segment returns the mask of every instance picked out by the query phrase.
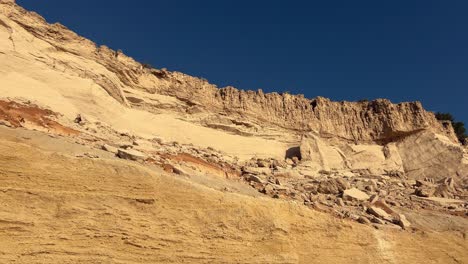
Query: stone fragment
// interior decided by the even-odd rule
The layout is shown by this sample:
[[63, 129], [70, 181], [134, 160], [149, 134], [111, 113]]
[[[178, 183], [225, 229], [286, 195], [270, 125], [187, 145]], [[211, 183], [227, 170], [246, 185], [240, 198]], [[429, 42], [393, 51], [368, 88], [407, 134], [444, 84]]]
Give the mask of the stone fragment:
[[427, 186], [420, 186], [420, 187], [416, 189], [415, 193], [417, 196], [424, 197], [431, 197], [435, 192], [436, 191], [434, 187], [425, 185]]
[[289, 178], [287, 179], [301, 178], [300, 174], [295, 170], [291, 169], [283, 169], [276, 171], [272, 174], [276, 177]]
[[99, 158], [99, 156], [88, 152], [84, 152], [86, 153], [76, 155], [76, 157], [78, 157], [83, 158], [83, 157], [95, 159]]
[[264, 160], [259, 159], [258, 161], [257, 159], [257, 163], [258, 167], [265, 168], [266, 168], [270, 167], [270, 163]]
[[347, 200], [351, 200], [364, 201], [369, 199], [369, 196], [365, 193], [355, 188], [350, 188], [352, 189], [348, 189], [343, 192], [343, 199]]
[[85, 125], [87, 123], [87, 119], [81, 114], [78, 114], [75, 119], [74, 122], [80, 125]]
[[388, 195], [388, 192], [385, 190], [380, 190], [379, 192], [379, 196], [384, 197]]
[[275, 179], [275, 184], [280, 185], [282, 185], [282, 181], [278, 180], [280, 179]]
[[455, 185], [455, 180], [452, 178], [447, 178], [444, 180], [444, 184], [449, 187], [449, 188], [454, 189]]
[[402, 178], [405, 176], [405, 173], [401, 171], [395, 170], [390, 170], [392, 171], [387, 171], [386, 174], [387, 175], [391, 177]]
[[401, 214], [397, 214], [394, 222], [404, 229], [408, 229], [411, 225], [411, 223], [407, 220], [405, 215]]
[[128, 149], [118, 149], [117, 155], [119, 158], [136, 161], [143, 161], [147, 159], [147, 155], [143, 153], [136, 150]]
[[378, 207], [385, 211], [387, 214], [391, 215], [395, 213], [393, 209], [391, 209], [389, 205], [386, 203], [384, 199], [381, 199], [377, 201], [374, 204], [375, 207]]
[[299, 158], [294, 156], [293, 158], [292, 156], [292, 160], [294, 164], [299, 164]]
[[376, 188], [372, 185], [368, 185], [365, 187], [365, 191], [366, 190], [370, 192], [375, 192]]
[[13, 127], [11, 123], [9, 121], [5, 120], [0, 120], [0, 125], [2, 125], [8, 127]]
[[247, 180], [251, 182], [264, 183], [264, 180], [259, 177], [255, 175], [248, 175]]
[[368, 213], [373, 215], [381, 219], [388, 220], [390, 219], [390, 215], [386, 213], [383, 209], [376, 207], [372, 206], [367, 209], [367, 211]]
[[288, 187], [284, 186], [276, 185], [274, 184], [273, 186], [276, 191], [285, 192], [290, 192], [290, 189]]
[[[374, 224], [374, 226], [376, 229], [383, 230], [402, 230], [402, 228], [400, 226], [392, 224], [388, 224], [382, 223], [384, 224]], [[374, 218], [377, 219], [379, 218]]]
[[370, 219], [371, 221], [371, 222], [376, 224], [383, 225], [386, 223], [382, 220], [374, 216]]
[[270, 194], [274, 192], [274, 187], [270, 184], [268, 184], [264, 187], [263, 192], [266, 194]]
[[345, 180], [337, 178], [339, 179], [333, 179], [322, 181], [319, 185], [317, 191], [321, 193], [328, 194], [338, 194], [349, 188], [349, 185]]
[[248, 174], [261, 175], [259, 174], [267, 175], [271, 173], [271, 169], [267, 168], [263, 168], [249, 167], [246, 166], [242, 168], [242, 170], [243, 172]]
[[133, 143], [132, 142], [122, 141], [120, 142], [115, 143], [120, 147], [118, 148], [125, 149], [131, 149], [133, 147]]
[[155, 199], [149, 198], [142, 198], [138, 199], [135, 199], [136, 202], [146, 204], [153, 204], [155, 203]]
[[303, 193], [300, 195], [300, 196], [304, 202], [310, 202], [310, 198], [307, 194]]
[[273, 168], [277, 169], [280, 168], [286, 168], [287, 166], [286, 162], [285, 161], [273, 160], [272, 164]]
[[103, 150], [116, 154], [118, 153], [118, 148], [115, 147], [107, 144], [104, 144], [102, 147]]
[[343, 207], [344, 205], [345, 207], [345, 204], [342, 198], [338, 198], [336, 202], [336, 204]]
[[173, 166], [173, 171], [175, 174], [182, 175], [188, 175], [188, 174], [185, 170], [178, 166]]
[[438, 186], [437, 186], [433, 194], [433, 196], [445, 198], [453, 198], [453, 193], [452, 195], [453, 190], [449, 186], [442, 184]]
[[367, 217], [361, 216], [356, 220], [360, 223], [363, 224], [371, 224], [371, 222]]
[[373, 204], [378, 201], [379, 197], [379, 196], [375, 194], [373, 195], [369, 198], [369, 202], [372, 204]]

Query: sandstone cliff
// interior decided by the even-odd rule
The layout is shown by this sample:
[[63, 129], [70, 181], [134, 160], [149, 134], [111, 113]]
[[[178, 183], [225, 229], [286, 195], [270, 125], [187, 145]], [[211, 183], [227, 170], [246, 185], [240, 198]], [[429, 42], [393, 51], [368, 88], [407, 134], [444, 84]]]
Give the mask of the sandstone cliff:
[[[125, 91], [131, 88], [149, 93], [174, 96], [187, 104], [179, 111], [186, 111], [196, 106], [213, 113], [224, 113], [240, 117], [247, 117], [260, 123], [273, 125], [301, 132], [313, 131], [325, 137], [333, 136], [352, 141], [368, 141], [389, 142], [401, 136], [425, 129], [445, 135], [456, 143], [456, 138], [451, 127], [445, 127], [437, 121], [432, 113], [425, 111], [420, 102], [393, 104], [387, 100], [381, 99], [370, 102], [333, 102], [324, 98], [307, 99], [299, 95], [281, 94], [239, 90], [232, 87], [218, 88], [204, 80], [181, 73], [164, 70], [149, 69], [119, 51], [114, 51], [104, 46], [97, 47], [95, 43], [80, 36], [60, 24], [49, 24], [35, 12], [28, 12], [11, 1], [2, 0], [0, 7], [0, 27], [10, 33], [10, 49], [15, 51], [18, 41], [44, 41], [52, 47], [47, 53], [54, 53], [54, 56], [42, 56], [38, 58], [54, 70], [70, 71], [79, 76], [91, 79], [116, 100], [125, 105], [132, 105], [127, 100]], [[76, 64], [72, 64], [60, 55], [65, 53], [95, 62], [104, 67], [105, 71], [99, 74], [91, 68]], [[21, 39], [11, 27], [10, 22], [16, 23], [36, 38], [32, 40]]]
[[17, 6], [13, 0], [0, 0], [0, 262], [31, 263], [117, 262], [122, 263], [435, 263], [467, 263], [468, 169], [468, 150], [457, 143], [450, 124], [440, 123], [417, 102], [395, 104], [383, 99], [367, 102], [333, 102], [325, 98], [309, 99], [296, 95], [237, 90], [232, 87], [218, 88], [205, 80], [176, 72], [148, 68], [120, 52], [101, 47], [58, 24], [49, 25], [41, 16]]

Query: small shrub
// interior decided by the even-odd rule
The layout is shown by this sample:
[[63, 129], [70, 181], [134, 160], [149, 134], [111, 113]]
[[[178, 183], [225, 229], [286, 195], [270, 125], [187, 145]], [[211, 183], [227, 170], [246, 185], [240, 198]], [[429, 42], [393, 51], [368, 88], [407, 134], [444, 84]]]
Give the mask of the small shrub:
[[449, 113], [443, 113], [437, 112], [435, 115], [438, 120], [445, 121], [450, 121], [457, 137], [461, 143], [465, 143], [465, 140], [468, 136], [466, 133], [466, 129], [463, 122], [459, 122], [455, 121], [454, 117]]
[[149, 69], [153, 69], [154, 68], [151, 64], [147, 63], [142, 63], [143, 68]]

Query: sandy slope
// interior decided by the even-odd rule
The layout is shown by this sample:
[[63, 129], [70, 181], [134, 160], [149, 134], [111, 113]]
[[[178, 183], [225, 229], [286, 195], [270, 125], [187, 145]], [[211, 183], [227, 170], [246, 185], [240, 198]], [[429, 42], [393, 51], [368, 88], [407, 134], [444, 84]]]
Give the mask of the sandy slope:
[[[42, 151], [27, 142], [32, 141], [31, 135], [25, 139], [3, 137], [0, 141], [0, 263], [7, 263], [464, 263], [468, 261], [466, 239], [457, 233], [447, 232], [412, 233], [389, 230], [376, 230], [371, 227], [342, 221], [325, 214], [312, 211], [301, 205], [275, 200], [217, 191], [158, 171], [154, 171], [133, 163], [112, 159], [80, 159], [58, 153], [57, 147], [51, 152], [45, 152], [48, 145], [53, 146], [62, 139], [42, 140]], [[73, 149], [70, 145], [62, 150]]]

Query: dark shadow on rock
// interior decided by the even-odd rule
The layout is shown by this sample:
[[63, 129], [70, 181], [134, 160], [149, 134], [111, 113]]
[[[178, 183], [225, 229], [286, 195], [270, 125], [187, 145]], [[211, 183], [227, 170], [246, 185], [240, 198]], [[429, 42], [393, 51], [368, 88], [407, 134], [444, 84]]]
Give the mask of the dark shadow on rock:
[[301, 159], [300, 147], [292, 147], [290, 148], [286, 151], [285, 158], [288, 158], [293, 159], [291, 158], [296, 157], [300, 159]]

